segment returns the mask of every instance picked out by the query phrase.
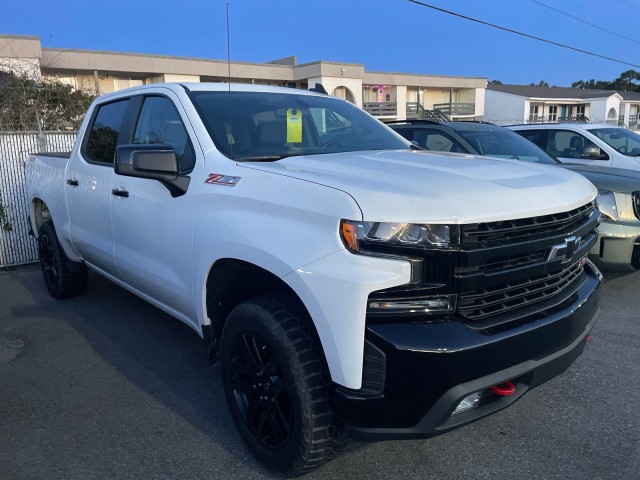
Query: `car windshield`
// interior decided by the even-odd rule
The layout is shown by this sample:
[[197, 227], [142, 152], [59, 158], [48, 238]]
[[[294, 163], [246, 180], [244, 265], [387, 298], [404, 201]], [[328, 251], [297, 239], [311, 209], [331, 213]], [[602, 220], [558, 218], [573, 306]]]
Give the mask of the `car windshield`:
[[640, 135], [623, 128], [597, 128], [587, 130], [593, 134], [623, 155], [635, 157], [640, 156]]
[[264, 92], [226, 91], [201, 91], [191, 93], [191, 97], [203, 121], [219, 150], [229, 158], [241, 161], [275, 161], [289, 156], [310, 155], [352, 151], [410, 149], [410, 143], [399, 138], [389, 129], [357, 107], [345, 101], [329, 96], [323, 96]]
[[547, 154], [534, 144], [512, 131], [502, 127], [495, 127], [478, 129], [477, 126], [468, 128], [461, 126], [455, 126], [456, 131], [462, 136], [483, 155], [527, 161], [546, 164], [557, 164], [558, 162]]

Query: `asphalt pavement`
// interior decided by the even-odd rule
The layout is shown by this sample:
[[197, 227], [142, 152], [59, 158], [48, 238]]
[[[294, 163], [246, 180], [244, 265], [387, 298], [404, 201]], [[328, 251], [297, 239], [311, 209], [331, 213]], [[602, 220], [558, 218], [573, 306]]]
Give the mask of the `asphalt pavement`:
[[[200, 338], [186, 326], [93, 273], [86, 295], [58, 302], [47, 295], [38, 267], [31, 266], [0, 272], [0, 480], [27, 479], [248, 479], [278, 478], [253, 459], [237, 434], [224, 398], [219, 369], [208, 363]], [[602, 316], [584, 353], [568, 371], [524, 396], [510, 408], [447, 434], [425, 440], [368, 443], [352, 442], [344, 454], [304, 479], [366, 478], [475, 479], [640, 479], [640, 272], [607, 274], [602, 291]]]

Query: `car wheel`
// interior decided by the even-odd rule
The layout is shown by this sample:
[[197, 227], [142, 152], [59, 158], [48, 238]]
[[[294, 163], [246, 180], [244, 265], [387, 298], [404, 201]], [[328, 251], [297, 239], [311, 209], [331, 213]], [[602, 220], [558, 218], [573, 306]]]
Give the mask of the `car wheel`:
[[258, 459], [290, 476], [297, 476], [315, 468], [332, 459], [347, 443], [347, 436], [342, 426], [334, 417], [330, 399], [330, 382], [319, 340], [305, 311], [288, 297], [263, 296], [238, 305], [230, 314], [224, 326], [221, 341], [221, 368], [227, 399], [235, 422], [241, 435], [250, 449]]
[[87, 283], [87, 269], [83, 264], [71, 261], [66, 255], [58, 240], [53, 223], [50, 221], [45, 221], [39, 228], [38, 246], [40, 263], [45, 283], [50, 294], [55, 298], [66, 298], [78, 295], [85, 291]]

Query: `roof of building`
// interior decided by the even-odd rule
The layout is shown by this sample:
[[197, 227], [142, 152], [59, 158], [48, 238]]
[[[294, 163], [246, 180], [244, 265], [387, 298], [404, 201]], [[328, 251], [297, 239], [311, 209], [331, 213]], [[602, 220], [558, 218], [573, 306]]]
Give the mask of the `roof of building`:
[[640, 92], [619, 91], [615, 91], [624, 99], [622, 100], [631, 101], [640, 101]]
[[548, 98], [552, 99], [567, 98], [576, 98], [580, 99], [597, 98], [606, 98], [618, 92], [622, 97], [622, 93], [611, 90], [580, 89], [565, 87], [549, 87], [522, 85], [491, 84], [486, 87], [489, 90], [516, 95], [529, 98]]

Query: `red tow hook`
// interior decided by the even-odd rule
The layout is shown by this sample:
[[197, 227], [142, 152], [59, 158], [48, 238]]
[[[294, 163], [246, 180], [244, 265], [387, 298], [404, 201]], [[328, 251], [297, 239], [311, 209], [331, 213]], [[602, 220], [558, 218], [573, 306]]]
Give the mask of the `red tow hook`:
[[506, 381], [500, 384], [490, 387], [490, 390], [494, 393], [501, 396], [509, 396], [515, 393], [515, 385], [510, 381]]

